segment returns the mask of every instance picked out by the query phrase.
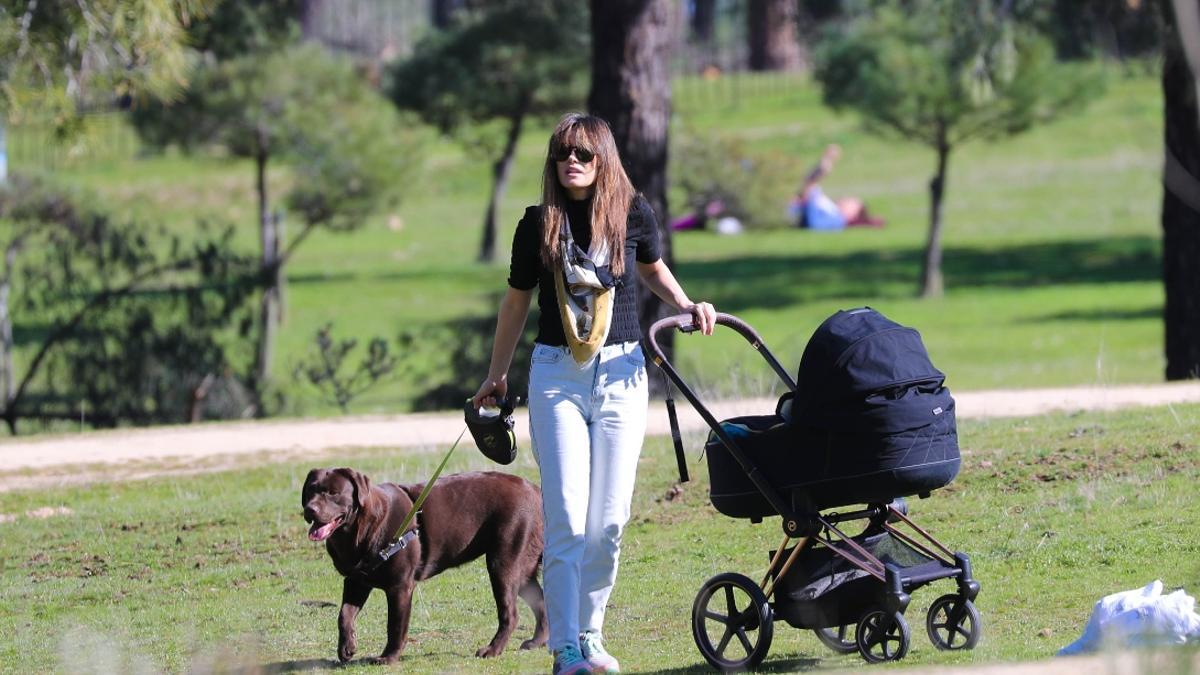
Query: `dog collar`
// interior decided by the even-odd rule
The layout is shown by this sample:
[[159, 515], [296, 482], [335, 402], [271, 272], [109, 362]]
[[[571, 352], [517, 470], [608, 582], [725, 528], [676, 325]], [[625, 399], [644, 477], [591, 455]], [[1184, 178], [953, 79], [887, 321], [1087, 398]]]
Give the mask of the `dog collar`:
[[377, 554], [379, 559], [374, 566], [377, 566], [385, 562], [401, 550], [405, 549], [412, 540], [418, 536], [419, 532], [419, 528], [414, 526], [385, 548], [380, 550]]
[[372, 558], [363, 561], [353, 570], [352, 574], [364, 576], [372, 572], [400, 551], [406, 549], [413, 539], [419, 537], [419, 530], [418, 526], [414, 526], [388, 545], [376, 552]]

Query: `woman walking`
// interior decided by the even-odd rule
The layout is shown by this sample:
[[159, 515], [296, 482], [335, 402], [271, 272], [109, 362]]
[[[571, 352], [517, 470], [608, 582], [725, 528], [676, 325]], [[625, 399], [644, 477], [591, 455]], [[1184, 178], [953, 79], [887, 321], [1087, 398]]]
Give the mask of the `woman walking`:
[[507, 375], [536, 287], [538, 304], [538, 333], [531, 359], [528, 397], [533, 448], [541, 475], [545, 528], [543, 575], [555, 675], [595, 672], [619, 673], [618, 661], [606, 651], [602, 636], [605, 608], [615, 582], [622, 531], [628, 520], [638, 458], [644, 438], [648, 393], [637, 308], [638, 282], [679, 310], [691, 313], [703, 334], [712, 334], [716, 312], [710, 303], [692, 303], [660, 256], [659, 236], [653, 208], [635, 190], [623, 169], [610, 128], [601, 118], [574, 113], [563, 116], [550, 138], [544, 169], [542, 203], [527, 209], [514, 234], [508, 288], [500, 306], [489, 372], [473, 398], [474, 406], [493, 405], [507, 394]]

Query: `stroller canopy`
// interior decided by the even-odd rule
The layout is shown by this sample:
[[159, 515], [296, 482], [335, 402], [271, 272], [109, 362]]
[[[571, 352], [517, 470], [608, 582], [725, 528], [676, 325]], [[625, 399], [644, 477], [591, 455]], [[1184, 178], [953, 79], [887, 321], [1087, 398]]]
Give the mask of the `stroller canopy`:
[[946, 376], [933, 365], [917, 331], [894, 322], [869, 307], [839, 311], [820, 325], [808, 342], [800, 362], [797, 380], [798, 386], [791, 408], [791, 422], [832, 431], [892, 433], [927, 426], [954, 407], [953, 400], [943, 385]]

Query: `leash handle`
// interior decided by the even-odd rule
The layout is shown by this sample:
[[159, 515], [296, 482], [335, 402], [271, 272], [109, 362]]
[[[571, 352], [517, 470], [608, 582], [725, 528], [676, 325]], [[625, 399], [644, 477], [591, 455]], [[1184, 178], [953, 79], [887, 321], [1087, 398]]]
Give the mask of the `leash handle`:
[[[522, 400], [519, 395], [512, 395], [514, 396], [497, 399], [495, 407], [499, 410], [498, 415], [504, 417], [512, 414], [520, 404]], [[472, 415], [478, 418], [491, 417], [482, 414], [483, 405], [477, 408], [473, 405], [473, 399], [467, 399], [468, 404], [465, 409], [468, 415]]]

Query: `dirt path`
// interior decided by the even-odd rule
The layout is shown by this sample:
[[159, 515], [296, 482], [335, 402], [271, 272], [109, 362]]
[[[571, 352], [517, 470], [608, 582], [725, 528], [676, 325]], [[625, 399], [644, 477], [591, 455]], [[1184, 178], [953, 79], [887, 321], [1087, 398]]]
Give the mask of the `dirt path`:
[[[101, 480], [118, 475], [123, 478], [214, 470], [247, 462], [278, 461], [300, 457], [316, 458], [344, 448], [401, 447], [421, 452], [448, 447], [464, 428], [460, 413], [420, 414], [223, 423], [8, 439], [0, 443], [0, 492], [29, 487]], [[959, 418], [1031, 416], [1056, 411], [1101, 410], [1138, 406], [1200, 402], [1200, 382], [1151, 385], [1023, 390], [997, 390], [955, 393]], [[775, 400], [751, 399], [713, 403], [712, 411], [718, 419], [745, 414], [764, 414], [774, 410]], [[650, 412], [648, 435], [668, 435], [669, 431], [664, 405], [654, 403]], [[705, 428], [704, 422], [685, 400], [678, 407], [682, 429], [695, 432]], [[528, 444], [528, 420], [519, 411], [517, 427], [519, 442]]]

